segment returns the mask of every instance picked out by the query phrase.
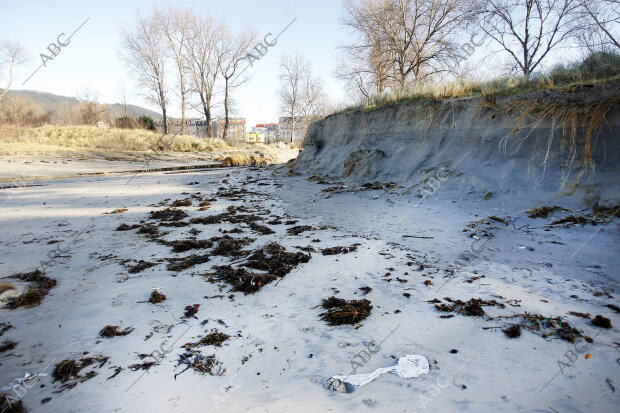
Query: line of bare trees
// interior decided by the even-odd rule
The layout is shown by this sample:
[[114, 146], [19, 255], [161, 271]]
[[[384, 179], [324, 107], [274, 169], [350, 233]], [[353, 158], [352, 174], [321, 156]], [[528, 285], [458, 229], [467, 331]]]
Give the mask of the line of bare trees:
[[280, 112], [291, 119], [291, 130], [290, 141], [293, 142], [297, 121], [301, 118], [306, 124], [324, 114], [326, 103], [326, 96], [322, 80], [312, 72], [311, 63], [299, 53], [294, 53], [283, 56], [280, 64], [280, 87], [278, 91], [278, 96], [281, 104]]
[[494, 48], [504, 53], [512, 63], [513, 69], [528, 80], [535, 71], [540, 69], [553, 51], [563, 47], [584, 47], [591, 51], [604, 50], [620, 51], [618, 40], [620, 0], [345, 0], [343, 24], [353, 33], [355, 40], [344, 46], [344, 60], [335, 74], [348, 83], [351, 89], [365, 97], [391, 90], [435, 80], [454, 70], [453, 60], [464, 34], [479, 30], [492, 40]]
[[[188, 106], [200, 111], [204, 116], [207, 127], [207, 136], [212, 136], [211, 123], [214, 109], [219, 105], [223, 105], [225, 122], [222, 138], [226, 138], [228, 130], [229, 118], [232, 108], [232, 92], [246, 80], [238, 75], [249, 52], [258, 37], [256, 31], [250, 28], [234, 34], [225, 22], [208, 15], [201, 16], [187, 10], [170, 7], [162, 10], [155, 8], [147, 17], [137, 12], [134, 29], [123, 33], [123, 57], [137, 79], [144, 97], [150, 102], [160, 107], [163, 119], [164, 132], [168, 133], [167, 112], [171, 92], [180, 99], [181, 108], [181, 133], [185, 132], [186, 115]], [[167, 78], [171, 70], [174, 84]], [[190, 102], [196, 98], [200, 103], [195, 105]]]

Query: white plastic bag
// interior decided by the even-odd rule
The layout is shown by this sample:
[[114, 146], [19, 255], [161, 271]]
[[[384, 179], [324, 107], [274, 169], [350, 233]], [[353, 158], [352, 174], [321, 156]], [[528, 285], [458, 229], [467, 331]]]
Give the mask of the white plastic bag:
[[406, 355], [398, 359], [396, 366], [381, 368], [377, 369], [371, 373], [344, 376], [340, 375], [334, 376], [328, 380], [328, 388], [338, 391], [347, 387], [341, 384], [346, 383], [359, 387], [366, 385], [385, 373], [393, 373], [405, 379], [418, 377], [429, 373], [430, 369], [428, 361], [424, 356], [418, 355]]

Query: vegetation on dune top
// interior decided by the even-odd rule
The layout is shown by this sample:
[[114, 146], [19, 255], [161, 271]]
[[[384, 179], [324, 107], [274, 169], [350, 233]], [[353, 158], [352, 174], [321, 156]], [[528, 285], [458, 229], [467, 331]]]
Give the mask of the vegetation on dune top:
[[508, 76], [486, 81], [479, 82], [462, 79], [444, 83], [416, 85], [410, 85], [398, 90], [392, 90], [366, 98], [359, 103], [337, 112], [335, 114], [377, 110], [382, 108], [418, 102], [425, 103], [434, 103], [444, 100], [477, 97], [509, 96], [538, 91], [569, 90], [573, 88], [585, 85], [610, 83], [620, 81], [620, 54], [607, 52], [597, 52], [591, 54], [582, 61], [567, 65], [557, 65], [548, 72], [534, 76], [527, 80], [523, 77], [516, 77]]

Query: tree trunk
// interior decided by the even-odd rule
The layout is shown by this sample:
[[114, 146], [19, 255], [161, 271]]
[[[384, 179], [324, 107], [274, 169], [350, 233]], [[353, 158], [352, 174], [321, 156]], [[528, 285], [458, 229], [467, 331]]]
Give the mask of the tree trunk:
[[210, 126], [211, 120], [211, 114], [207, 104], [203, 102], [203, 109], [205, 117], [206, 125], [206, 137], [211, 137], [211, 124]]
[[168, 134], [167, 115], [165, 106], [162, 106], [163, 124], [163, 130], [164, 134]]
[[226, 140], [226, 137], [228, 129], [229, 123], [228, 102], [228, 83], [229, 79], [227, 77], [225, 80], [225, 97], [224, 101], [225, 119], [224, 127], [223, 132], [223, 140]]
[[183, 73], [179, 65], [180, 77], [181, 99], [181, 134], [185, 135], [186, 129], [186, 95], [184, 78]]
[[292, 116], [291, 129], [291, 143], [295, 142], [294, 141], [295, 126], [296, 122], [295, 123], [295, 118], [296, 117]]

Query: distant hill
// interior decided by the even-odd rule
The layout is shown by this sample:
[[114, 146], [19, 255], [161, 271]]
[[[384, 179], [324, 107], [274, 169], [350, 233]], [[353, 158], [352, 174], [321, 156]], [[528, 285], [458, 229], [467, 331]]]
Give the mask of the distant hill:
[[[44, 106], [46, 110], [52, 110], [60, 104], [64, 103], [70, 106], [76, 105], [78, 102], [77, 98], [52, 94], [52, 93], [43, 92], [28, 90], [9, 90], [6, 96], [20, 96], [30, 98], [35, 102]], [[149, 116], [157, 121], [161, 121], [162, 117], [159, 113], [153, 111], [136, 105], [127, 104], [127, 114], [134, 117]], [[113, 104], [108, 104], [111, 112], [118, 113], [124, 113], [124, 105], [119, 103], [115, 103]]]

